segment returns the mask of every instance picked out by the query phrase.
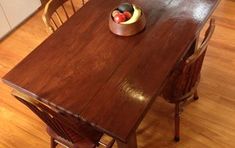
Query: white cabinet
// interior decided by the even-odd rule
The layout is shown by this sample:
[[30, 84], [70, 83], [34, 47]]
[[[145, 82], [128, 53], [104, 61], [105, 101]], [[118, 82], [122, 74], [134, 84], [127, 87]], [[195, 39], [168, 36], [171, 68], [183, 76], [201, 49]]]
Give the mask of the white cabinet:
[[1, 38], [1, 37], [8, 33], [11, 29], [9, 24], [8, 23], [7, 19], [3, 10], [2, 9], [1, 5], [0, 4], [0, 40]]
[[[6, 20], [8, 21], [7, 24], [9, 24], [11, 29], [15, 28], [18, 25], [22, 22], [28, 17], [36, 11], [41, 5], [41, 1], [39, 0], [0, 0], [0, 4], [3, 11], [3, 13], [5, 16], [5, 20], [3, 20], [2, 22], [2, 16], [0, 16], [0, 28], [5, 27], [3, 24], [6, 24]], [[1, 36], [3, 34], [0, 34], [0, 38]]]

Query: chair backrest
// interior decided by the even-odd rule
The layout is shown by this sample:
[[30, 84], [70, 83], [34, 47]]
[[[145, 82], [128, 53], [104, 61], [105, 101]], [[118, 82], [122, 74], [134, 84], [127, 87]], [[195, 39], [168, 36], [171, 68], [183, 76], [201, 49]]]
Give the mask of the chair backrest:
[[184, 99], [192, 95], [195, 90], [196, 89], [200, 79], [200, 73], [207, 48], [209, 41], [211, 38], [215, 28], [215, 20], [211, 18], [210, 23], [210, 24], [206, 32], [205, 31], [205, 36], [200, 46], [190, 55], [187, 54], [183, 59], [173, 71], [167, 81], [162, 91], [162, 94], [164, 98], [173, 103]]
[[72, 131], [78, 135], [82, 138], [87, 138], [93, 142], [94, 144], [98, 145], [100, 138], [103, 134], [102, 133], [97, 131], [89, 125], [86, 123], [82, 121], [77, 118], [70, 116], [64, 113], [62, 113], [55, 109], [43, 103], [42, 102], [21, 93], [15, 90], [12, 93], [16, 98], [17, 99], [24, 104], [32, 111], [45, 123], [59, 136], [73, 143], [75, 143], [77, 139], [77, 136], [75, 140], [74, 138], [75, 138], [68, 130]]
[[[72, 0], [49, 0], [47, 4], [45, 6], [44, 12], [42, 18], [46, 26], [49, 30], [51, 32], [53, 32], [67, 20], [69, 19], [70, 15], [70, 14], [74, 14], [76, 12], [74, 4]], [[82, 5], [84, 5], [84, 0], [82, 0]]]

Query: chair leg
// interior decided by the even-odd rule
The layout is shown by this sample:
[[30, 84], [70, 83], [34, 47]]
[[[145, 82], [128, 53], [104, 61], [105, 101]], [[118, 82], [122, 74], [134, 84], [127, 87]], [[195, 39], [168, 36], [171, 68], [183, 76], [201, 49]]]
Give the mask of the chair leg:
[[197, 100], [199, 99], [199, 98], [197, 90], [197, 88], [194, 93], [194, 98], [192, 99]]
[[178, 102], [176, 103], [175, 104], [175, 135], [174, 139], [176, 142], [180, 141], [180, 103]]
[[56, 148], [57, 144], [54, 140], [55, 139], [51, 137], [51, 148]]

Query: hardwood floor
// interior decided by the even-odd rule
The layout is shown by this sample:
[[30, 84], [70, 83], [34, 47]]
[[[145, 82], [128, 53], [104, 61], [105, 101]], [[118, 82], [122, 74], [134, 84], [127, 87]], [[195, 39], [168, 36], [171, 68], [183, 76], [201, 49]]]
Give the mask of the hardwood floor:
[[[184, 111], [181, 116], [181, 140], [178, 144], [173, 141], [173, 121], [174, 109], [173, 105], [167, 103], [158, 97], [137, 131], [138, 146], [141, 148], [169, 147], [192, 148], [211, 148], [209, 147], [218, 148], [222, 147], [231, 148], [235, 147], [235, 83], [235, 0], [222, 0], [214, 15], [216, 19], [216, 30], [210, 43], [203, 67], [201, 81], [199, 88], [199, 93], [200, 99], [184, 107]], [[10, 95], [10, 89], [0, 81], [0, 148], [22, 148], [27, 147], [40, 148], [49, 147], [49, 137], [45, 131], [45, 125], [32, 113]], [[42, 11], [39, 11], [20, 27], [0, 43], [0, 78], [4, 75], [37, 46], [48, 36], [44, 25], [41, 19]]]

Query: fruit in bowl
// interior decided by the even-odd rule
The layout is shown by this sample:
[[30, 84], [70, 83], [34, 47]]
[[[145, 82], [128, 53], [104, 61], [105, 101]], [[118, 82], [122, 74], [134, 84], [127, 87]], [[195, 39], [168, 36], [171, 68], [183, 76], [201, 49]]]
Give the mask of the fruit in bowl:
[[112, 17], [114, 21], [115, 22], [119, 24], [130, 24], [134, 23], [139, 20], [140, 17], [142, 13], [141, 9], [140, 9], [133, 4], [127, 3], [123, 3], [119, 5], [117, 9], [115, 9], [112, 13]]
[[123, 13], [119, 13], [114, 16], [114, 21], [117, 23], [125, 22], [126, 21], [126, 17]]
[[113, 10], [110, 15], [109, 18], [109, 28], [111, 32], [119, 36], [131, 36], [143, 31], [146, 25], [146, 21], [145, 16], [142, 10], [137, 6], [133, 4], [129, 3], [122, 3], [114, 9]]

